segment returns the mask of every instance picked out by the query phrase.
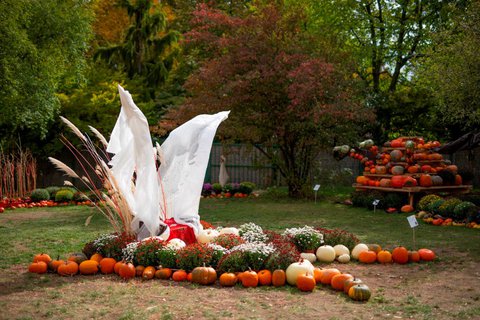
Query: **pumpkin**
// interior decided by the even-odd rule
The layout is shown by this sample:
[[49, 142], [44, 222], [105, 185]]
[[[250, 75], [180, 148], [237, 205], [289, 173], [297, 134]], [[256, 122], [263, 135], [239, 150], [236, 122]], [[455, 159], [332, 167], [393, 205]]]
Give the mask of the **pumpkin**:
[[398, 166], [393, 166], [391, 170], [392, 174], [395, 175], [403, 175], [404, 173], [404, 167], [402, 166], [400, 166], [396, 165]]
[[418, 252], [419, 251], [408, 251], [408, 254], [409, 262], [419, 262], [420, 260], [420, 256]]
[[367, 245], [362, 243], [360, 243], [356, 245], [352, 251], [352, 252], [351, 256], [355, 259], [358, 260], [358, 258], [359, 254], [363, 251], [368, 251], [369, 249]]
[[171, 278], [173, 272], [172, 271], [170, 268], [165, 268], [161, 267], [156, 271], [155, 276], [156, 278], [166, 280]]
[[455, 177], [455, 185], [462, 185], [463, 181], [462, 177], [460, 176], [462, 175], [456, 174]]
[[137, 277], [141, 277], [143, 273], [144, 270], [145, 272], [145, 267], [141, 265], [139, 265], [135, 267], [135, 276]]
[[127, 280], [131, 278], [134, 278], [136, 274], [136, 271], [134, 265], [131, 263], [124, 263], [120, 266], [119, 270], [119, 274], [122, 279]]
[[373, 251], [378, 254], [382, 249], [382, 247], [378, 244], [369, 244], [367, 245], [369, 249], [369, 250]]
[[343, 291], [346, 280], [353, 279], [354, 277], [350, 274], [338, 274], [334, 276], [333, 276], [331, 280], [331, 285], [333, 289], [339, 291]]
[[154, 278], [156, 270], [155, 267], [151, 266], [147, 266], [144, 270], [142, 274], [142, 279], [146, 280], [150, 280]]
[[420, 171], [420, 167], [417, 165], [412, 165], [407, 168], [407, 172], [413, 174], [418, 173]]
[[300, 256], [302, 259], [310, 261], [312, 263], [314, 263], [317, 259], [316, 255], [313, 253], [309, 253], [303, 252], [305, 253], [301, 253]]
[[358, 284], [351, 287], [348, 292], [348, 296], [354, 300], [357, 301], [368, 301], [371, 296], [371, 292], [368, 286], [364, 284]]
[[47, 272], [48, 268], [48, 266], [46, 262], [44, 261], [40, 261], [36, 262], [33, 262], [29, 265], [28, 270], [29, 272], [33, 273], [42, 274]]
[[381, 178], [379, 182], [379, 186], [382, 187], [386, 188], [391, 187], [391, 179], [387, 178]]
[[69, 261], [73, 261], [79, 264], [88, 259], [84, 253], [71, 253], [67, 260]]
[[369, 179], [367, 177], [363, 176], [357, 176], [356, 181], [358, 184], [365, 185], [367, 184]]
[[[173, 280], [179, 282], [188, 280], [187, 279], [187, 272], [184, 270], [178, 270], [174, 272], [173, 271], [172, 278]], [[193, 279], [193, 273], [192, 275], [192, 281]]]
[[272, 285], [276, 287], [284, 286], [286, 282], [286, 274], [284, 270], [280, 269], [277, 269], [273, 271], [272, 276]]
[[458, 167], [455, 165], [449, 165], [444, 169], [449, 171], [451, 172], [455, 175], [456, 175], [458, 171]]
[[119, 272], [120, 268], [124, 263], [124, 261], [121, 261], [117, 262], [114, 266], [114, 270], [115, 274], [119, 275]]
[[49, 262], [52, 261], [51, 257], [47, 254], [42, 253], [40, 254], [36, 254], [33, 259], [33, 262], [36, 263], [41, 261], [45, 262], [48, 265]]
[[262, 270], [258, 272], [259, 285], [266, 286], [267, 286], [271, 285], [272, 281], [272, 273], [268, 270]]
[[406, 264], [408, 261], [408, 251], [405, 247], [399, 246], [401, 247], [396, 247], [392, 252], [392, 260], [396, 263], [402, 264]]
[[233, 227], [225, 227], [220, 230], [219, 234], [233, 234], [238, 236], [239, 234], [239, 230], [237, 228]]
[[408, 176], [407, 176], [404, 178], [403, 187], [413, 187], [417, 186], [417, 180], [415, 178]]
[[424, 261], [433, 261], [435, 258], [436, 257], [435, 254], [432, 250], [423, 248], [421, 249], [419, 249], [418, 252], [421, 260]]
[[441, 176], [435, 175], [431, 177], [432, 181], [432, 185], [435, 186], [442, 186], [443, 184], [443, 180]]
[[377, 260], [378, 262], [384, 264], [393, 262], [392, 261], [392, 255], [389, 251], [385, 250], [381, 250], [377, 255]]
[[336, 257], [337, 257], [343, 254], [350, 254], [350, 250], [345, 246], [341, 244], [338, 244], [333, 247], [333, 248], [335, 252]]
[[104, 258], [100, 261], [99, 265], [100, 271], [104, 274], [110, 274], [114, 272], [114, 267], [116, 263], [116, 260], [112, 258]]
[[167, 244], [167, 247], [172, 249], [175, 250], [179, 250], [185, 247], [186, 245], [186, 243], [182, 240], [178, 238], [173, 238], [169, 240]]
[[385, 166], [377, 165], [376, 167], [375, 165], [375, 170], [376, 174], [386, 174], [386, 170], [387, 171]]
[[193, 269], [192, 274], [192, 281], [193, 283], [197, 283], [203, 285], [210, 285], [214, 283], [217, 279], [217, 274], [215, 270], [211, 267], [206, 267], [205, 265], [202, 267], [197, 267]]
[[391, 186], [395, 188], [402, 188], [404, 184], [404, 182], [405, 176], [401, 175], [396, 175], [391, 178]]
[[286, 273], [286, 278], [288, 283], [293, 286], [296, 285], [296, 281], [298, 276], [301, 274], [305, 274], [307, 272], [311, 272], [309, 273], [313, 274], [314, 268], [312, 264], [307, 260], [301, 260], [301, 261], [290, 264], [287, 268]]
[[57, 269], [57, 273], [62, 276], [72, 276], [78, 273], [79, 268], [78, 264], [74, 261], [69, 261], [67, 260], [64, 264], [60, 265]]
[[242, 273], [241, 280], [243, 286], [246, 287], [257, 287], [259, 281], [258, 276], [258, 275], [255, 271], [251, 270], [250, 270]]
[[391, 141], [390, 144], [392, 148], [399, 148], [403, 146], [403, 143], [401, 139], [395, 139]]
[[192, 278], [193, 276], [192, 272], [188, 272], [190, 273], [187, 273], [187, 280], [188, 282], [192, 282]]
[[430, 175], [426, 174], [422, 174], [419, 179], [419, 183], [421, 187], [431, 187], [433, 185], [432, 178]]
[[405, 143], [405, 148], [409, 150], [413, 150], [415, 149], [415, 145], [414, 141], [410, 140], [407, 140]]
[[341, 274], [341, 273], [338, 269], [334, 268], [330, 268], [328, 269], [324, 269], [322, 272], [322, 273], [320, 281], [323, 284], [330, 285], [331, 283], [332, 278], [336, 275]]
[[208, 244], [208, 243], [212, 242], [213, 239], [219, 235], [219, 233], [217, 230], [211, 229], [206, 229], [201, 231], [200, 231], [197, 237], [197, 241], [200, 243]]
[[233, 273], [223, 273], [219, 278], [219, 282], [221, 286], [226, 287], [230, 287], [235, 286], [238, 280], [237, 276]]
[[57, 272], [58, 267], [65, 262], [64, 260], [60, 260], [58, 255], [57, 260], [53, 260], [48, 263], [47, 262], [48, 269], [52, 272]]
[[333, 262], [335, 259], [336, 255], [335, 251], [333, 247], [328, 245], [324, 245], [324, 246], [319, 247], [316, 252], [317, 259], [321, 262]]
[[337, 256], [337, 261], [341, 263], [348, 263], [350, 260], [350, 255], [348, 254], [343, 254], [338, 257]]
[[414, 210], [413, 206], [409, 205], [405, 205], [401, 207], [401, 212], [404, 213], [410, 213], [414, 211]]
[[97, 261], [93, 260], [84, 260], [79, 266], [79, 268], [80, 274], [85, 275], [93, 275], [97, 273], [98, 271], [98, 267], [99, 263]]
[[367, 251], [363, 251], [359, 254], [358, 259], [359, 261], [363, 263], [370, 264], [376, 262], [377, 258], [377, 254], [373, 251], [369, 250]]
[[399, 162], [403, 156], [403, 155], [402, 151], [398, 150], [394, 150], [390, 152], [390, 155], [391, 161], [395, 162]]
[[313, 291], [316, 285], [316, 282], [312, 274], [307, 273], [298, 276], [296, 285], [298, 289], [305, 292], [309, 292]]
[[347, 295], [348, 293], [350, 288], [355, 285], [363, 284], [363, 281], [360, 279], [353, 277], [355, 278], [345, 280], [344, 285], [344, 291]]
[[101, 254], [97, 253], [93, 254], [90, 258], [90, 260], [93, 260], [98, 262], [99, 264], [100, 262], [103, 258]]
[[320, 283], [321, 283], [321, 279], [323, 272], [324, 269], [323, 269], [316, 267], [315, 266], [313, 273], [313, 275], [315, 279], [317, 284]]

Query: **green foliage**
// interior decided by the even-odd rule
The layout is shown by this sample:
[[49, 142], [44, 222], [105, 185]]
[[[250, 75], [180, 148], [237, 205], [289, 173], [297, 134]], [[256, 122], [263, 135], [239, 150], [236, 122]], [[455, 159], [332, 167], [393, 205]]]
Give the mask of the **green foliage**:
[[418, 204], [418, 208], [421, 210], [428, 211], [430, 210], [430, 205], [434, 202], [442, 199], [441, 197], [435, 194], [430, 194], [421, 198]]
[[70, 190], [66, 189], [62, 189], [58, 191], [57, 192], [55, 196], [55, 201], [58, 202], [68, 202], [72, 200], [74, 195], [74, 193]]
[[50, 200], [55, 200], [56, 193], [62, 188], [60, 187], [54, 186], [50, 186], [45, 189], [49, 192], [50, 196]]
[[455, 206], [453, 213], [452, 218], [457, 221], [462, 221], [469, 217], [476, 215], [479, 209], [476, 205], [471, 202], [465, 201], [463, 201]]
[[254, 183], [250, 182], [241, 182], [239, 188], [239, 192], [243, 193], [244, 194], [250, 195], [252, 193], [256, 186]]
[[235, 251], [230, 253], [225, 254], [220, 260], [217, 267], [217, 271], [219, 274], [227, 272], [242, 272], [248, 269], [248, 264], [242, 251]]
[[359, 238], [354, 234], [345, 230], [339, 229], [315, 228], [323, 234], [324, 245], [329, 245], [333, 247], [338, 244], [342, 244], [351, 250], [360, 242]]
[[195, 267], [204, 266], [202, 265], [210, 266], [214, 257], [214, 249], [206, 244], [195, 243], [186, 246], [181, 249], [177, 251], [177, 261], [176, 261], [178, 268], [188, 271], [192, 271]]
[[399, 208], [404, 204], [406, 200], [404, 195], [397, 193], [392, 193], [390, 192], [386, 194], [384, 198], [384, 208]]
[[428, 211], [435, 214], [439, 214], [440, 212], [440, 206], [446, 201], [443, 199], [440, 199], [432, 201], [428, 207]]
[[176, 263], [177, 257], [176, 251], [170, 248], [166, 247], [167, 248], [162, 248], [157, 251], [156, 256], [158, 260], [159, 265], [166, 268], [175, 268], [177, 267]]
[[217, 194], [221, 194], [223, 190], [223, 188], [220, 183], [214, 183], [212, 186], [212, 188], [216, 195]]
[[72, 200], [77, 202], [81, 202], [89, 200], [88, 196], [85, 195], [85, 193], [78, 191], [76, 192], [75, 192]]
[[136, 240], [135, 237], [122, 234], [123, 235], [111, 234], [104, 234], [93, 241], [94, 247], [98, 253], [99, 253], [104, 257], [110, 257], [116, 259], [114, 260], [121, 261], [123, 258], [123, 254], [122, 250], [126, 247], [127, 244], [132, 242]]
[[453, 218], [454, 214], [454, 210], [456, 206], [460, 204], [462, 202], [460, 199], [456, 198], [450, 198], [446, 200], [442, 204], [438, 209], [439, 212], [438, 213], [444, 217], [449, 217]]
[[273, 243], [275, 250], [267, 259], [265, 263], [265, 268], [269, 270], [273, 271], [277, 269], [281, 269], [286, 270], [290, 264], [299, 261], [300, 257], [300, 254], [295, 245], [290, 242], [282, 241], [277, 241]]
[[241, 238], [242, 237], [232, 234], [221, 234], [213, 239], [212, 243], [215, 244], [222, 246], [223, 248], [230, 249], [241, 244], [246, 242]]
[[50, 199], [50, 195], [47, 189], [38, 188], [38, 189], [33, 190], [30, 196], [31, 200], [34, 202], [36, 202], [44, 200], [48, 200]]
[[165, 243], [163, 240], [159, 240], [154, 238], [154, 239], [145, 240], [139, 243], [136, 249], [133, 261], [135, 265], [150, 266], [157, 266], [161, 264], [158, 254], [158, 251], [165, 247]]

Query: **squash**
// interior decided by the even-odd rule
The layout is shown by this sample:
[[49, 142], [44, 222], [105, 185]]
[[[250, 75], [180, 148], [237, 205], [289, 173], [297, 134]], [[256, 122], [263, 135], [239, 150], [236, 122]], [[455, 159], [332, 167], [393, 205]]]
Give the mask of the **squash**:
[[36, 254], [33, 259], [33, 262], [36, 263], [42, 261], [46, 263], [48, 266], [48, 263], [52, 261], [51, 257], [47, 254], [43, 253], [39, 254]]
[[392, 261], [392, 256], [390, 252], [386, 250], [381, 250], [377, 255], [377, 261], [380, 263], [384, 264], [391, 263]]
[[378, 174], [386, 174], [387, 170], [385, 166], [380, 165], [376, 165], [378, 166], [375, 166], [375, 173]]
[[210, 285], [214, 283], [217, 279], [217, 274], [215, 270], [211, 267], [206, 267], [205, 265], [202, 267], [197, 267], [193, 269], [192, 274], [192, 281], [193, 283], [197, 283], [203, 285]]
[[80, 262], [79, 268], [80, 274], [85, 275], [93, 275], [97, 273], [98, 271], [98, 267], [99, 263], [97, 261], [93, 260], [86, 260], [81, 263]]
[[[188, 276], [186, 271], [181, 269], [174, 272], [173, 271], [172, 277], [173, 281], [179, 282], [186, 281]], [[192, 276], [193, 278], [193, 273]]]
[[169, 268], [164, 268], [160, 266], [158, 270], [155, 272], [155, 276], [156, 278], [166, 280], [171, 278], [173, 271]]
[[124, 263], [120, 266], [119, 271], [119, 276], [125, 280], [127, 280], [135, 277], [136, 273], [136, 271], [134, 265], [131, 263]]
[[286, 277], [287, 281], [290, 285], [295, 286], [296, 284], [297, 278], [300, 274], [304, 274], [308, 272], [312, 274], [313, 274], [314, 270], [314, 266], [307, 260], [301, 260], [301, 261], [290, 264], [287, 268], [286, 273]]
[[435, 186], [442, 186], [443, 184], [443, 179], [442, 177], [437, 175], [434, 175], [431, 177], [432, 181], [432, 185]]
[[363, 281], [360, 279], [353, 277], [355, 278], [349, 279], [347, 279], [344, 283], [344, 292], [348, 295], [349, 290], [352, 286], [356, 285], [363, 284]]
[[226, 228], [222, 228], [219, 233], [220, 235], [223, 234], [233, 234], [238, 236], [239, 234], [239, 230], [237, 228], [233, 227], [224, 227]]
[[220, 234], [219, 233], [217, 230], [211, 229], [207, 229], [200, 231], [197, 237], [197, 241], [200, 243], [208, 244], [209, 243], [216, 237]]
[[328, 269], [323, 269], [321, 275], [320, 281], [322, 284], [329, 285], [331, 284], [331, 281], [334, 276], [341, 274], [341, 273], [338, 269], [334, 268], [330, 268]]
[[382, 187], [386, 188], [391, 187], [391, 179], [387, 178], [381, 178], [379, 182], [379, 186]]
[[367, 244], [367, 245], [369, 249], [369, 250], [373, 251], [378, 254], [382, 249], [381, 245], [377, 244]]
[[462, 185], [463, 181], [461, 180], [463, 180], [461, 175], [457, 174], [455, 176], [455, 185]]
[[110, 274], [114, 272], [114, 267], [116, 263], [116, 260], [112, 258], [104, 258], [100, 261], [99, 266], [101, 273], [106, 274]]
[[82, 263], [83, 261], [88, 260], [87, 256], [83, 253], [71, 253], [67, 260], [69, 261], [73, 261], [77, 263], [78, 265]]
[[147, 266], [143, 271], [142, 275], [141, 276], [143, 280], [150, 280], [154, 278], [155, 276], [156, 271], [155, 267], [151, 266]]
[[420, 260], [420, 256], [418, 252], [419, 251], [408, 251], [408, 256], [409, 262], [419, 262]]
[[178, 238], [173, 238], [169, 240], [167, 244], [167, 247], [175, 250], [179, 250], [185, 247], [186, 245], [186, 243], [182, 240]]
[[98, 262], [99, 264], [100, 262], [103, 258], [101, 254], [97, 253], [93, 254], [90, 258], [90, 260], [93, 260]]
[[407, 176], [404, 178], [403, 187], [413, 187], [417, 186], [417, 180], [415, 178], [408, 176]]
[[408, 261], [408, 251], [405, 247], [399, 246], [401, 247], [396, 247], [392, 252], [392, 260], [396, 263], [402, 264], [406, 264]]
[[332, 262], [335, 260], [336, 254], [336, 253], [333, 247], [328, 245], [324, 245], [324, 246], [319, 247], [316, 252], [317, 259], [321, 262]]
[[360, 252], [358, 259], [358, 260], [363, 263], [370, 264], [376, 262], [377, 258], [377, 256], [376, 252], [369, 250]]
[[421, 260], [424, 261], [433, 261], [435, 258], [436, 257], [435, 254], [432, 250], [423, 248], [421, 249], [419, 249], [418, 252]]
[[452, 172], [455, 176], [458, 172], [458, 167], [455, 165], [449, 165], [444, 169], [449, 171]]
[[414, 210], [413, 206], [409, 205], [405, 205], [401, 207], [401, 212], [404, 213], [410, 213], [414, 211]]
[[348, 263], [350, 260], [350, 255], [348, 254], [343, 254], [337, 257], [337, 261], [341, 263]]
[[419, 183], [421, 187], [431, 187], [433, 185], [432, 178], [429, 174], [422, 174], [419, 179]]
[[284, 270], [282, 269], [277, 269], [273, 271], [272, 276], [272, 285], [276, 287], [284, 286], [286, 282], [286, 274]]
[[346, 280], [349, 280], [355, 278], [350, 274], [345, 274], [339, 274], [332, 277], [331, 281], [331, 285], [334, 290], [340, 291], [344, 291], [344, 287]]
[[395, 188], [402, 188], [404, 184], [405, 176], [401, 175], [396, 175], [391, 178], [391, 186]]
[[258, 275], [255, 271], [250, 270], [242, 273], [242, 275], [240, 279], [244, 287], [257, 287], [259, 282]]
[[57, 273], [62, 276], [72, 276], [78, 273], [79, 268], [78, 264], [74, 261], [69, 261], [67, 260], [64, 264], [60, 265], [57, 269]]
[[407, 168], [407, 172], [413, 174], [418, 173], [420, 171], [420, 167], [417, 165], [412, 165]]
[[398, 150], [394, 150], [390, 152], [390, 157], [392, 162], [399, 162], [403, 156], [403, 155], [402, 151]]
[[392, 167], [391, 171], [393, 175], [403, 175], [404, 173], [404, 168], [403, 166], [399, 166], [397, 165]]
[[39, 261], [37, 262], [32, 262], [29, 266], [28, 271], [32, 273], [42, 274], [47, 272], [48, 268], [48, 266], [46, 262], [44, 261]]
[[56, 260], [53, 260], [48, 263], [47, 263], [49, 271], [53, 272], [57, 272], [57, 270], [60, 265], [65, 263], [65, 261], [64, 260], [60, 260], [59, 255]]
[[352, 252], [351, 256], [355, 259], [358, 260], [358, 258], [359, 254], [363, 251], [368, 251], [369, 249], [367, 245], [362, 243], [360, 243], [356, 245], [352, 251]]
[[237, 276], [233, 273], [226, 273], [228, 272], [224, 273], [219, 277], [219, 282], [221, 286], [226, 287], [231, 287], [235, 286], [238, 280]]
[[301, 253], [300, 256], [303, 259], [310, 261], [312, 263], [314, 263], [317, 259], [316, 255], [313, 253]]
[[351, 287], [348, 292], [348, 296], [354, 300], [357, 301], [368, 301], [371, 296], [371, 292], [368, 286], [364, 284], [358, 284]]
[[265, 269], [258, 272], [258, 277], [259, 285], [266, 286], [267, 286], [271, 285], [272, 281], [272, 275], [271, 271]]
[[305, 292], [309, 292], [313, 291], [316, 285], [316, 282], [312, 274], [309, 274], [307, 271], [305, 274], [301, 274], [297, 277], [297, 281], [296, 285], [298, 289]]

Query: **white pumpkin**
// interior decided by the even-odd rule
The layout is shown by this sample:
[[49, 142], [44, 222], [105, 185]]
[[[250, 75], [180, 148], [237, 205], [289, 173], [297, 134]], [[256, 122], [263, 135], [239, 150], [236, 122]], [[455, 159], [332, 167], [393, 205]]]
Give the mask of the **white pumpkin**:
[[338, 262], [343, 263], [348, 263], [350, 260], [350, 255], [348, 254], [343, 254], [337, 257]]
[[186, 244], [183, 240], [176, 238], [172, 238], [174, 239], [169, 240], [168, 244], [167, 242], [167, 247], [170, 248], [175, 249], [173, 250], [178, 250], [186, 246]]
[[316, 255], [312, 253], [301, 253], [300, 255], [302, 259], [308, 260], [309, 262], [314, 263], [317, 259]]
[[350, 250], [345, 246], [341, 244], [338, 244], [333, 247], [335, 251], [336, 257], [337, 257], [344, 254], [350, 254]]
[[332, 262], [334, 261], [336, 256], [335, 251], [333, 247], [329, 245], [325, 245], [320, 247], [319, 247], [316, 252], [317, 259], [322, 262]]
[[314, 267], [311, 262], [307, 260], [302, 260], [304, 261], [297, 262], [290, 264], [286, 270], [286, 277], [287, 281], [290, 285], [295, 286], [297, 281], [298, 276], [303, 275], [309, 273], [307, 274], [313, 275], [314, 269]]
[[220, 230], [220, 234], [233, 234], [238, 236], [239, 234], [239, 230], [237, 228], [233, 227], [225, 227]]
[[362, 243], [360, 243], [356, 245], [352, 251], [352, 257], [357, 260], [360, 253], [364, 251], [368, 251], [369, 249], [367, 245]]
[[216, 237], [220, 234], [219, 233], [217, 230], [213, 229], [205, 229], [201, 231], [200, 231], [198, 235], [197, 236], [197, 241], [200, 243], [208, 244], [209, 243]]

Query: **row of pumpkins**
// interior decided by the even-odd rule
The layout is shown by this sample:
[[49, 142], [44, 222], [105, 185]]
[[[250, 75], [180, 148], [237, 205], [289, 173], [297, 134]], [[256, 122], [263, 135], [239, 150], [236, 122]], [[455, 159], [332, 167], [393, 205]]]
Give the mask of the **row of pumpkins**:
[[301, 257], [311, 262], [312, 263], [316, 261], [328, 263], [334, 262], [335, 260], [341, 263], [348, 263], [352, 258], [360, 262], [369, 264], [377, 262], [383, 264], [392, 263], [405, 264], [411, 262], [432, 261], [436, 258], [435, 254], [432, 250], [424, 248], [420, 249], [417, 251], [408, 251], [405, 247], [401, 246], [394, 248], [392, 252], [382, 248], [379, 244], [366, 244], [360, 243], [355, 246], [350, 255], [350, 250], [345, 246], [340, 244], [333, 247], [328, 245], [321, 246], [317, 249], [316, 254], [310, 253], [302, 253]]
[[60, 260], [52, 260], [48, 254], [36, 254], [29, 268], [29, 272], [43, 274], [49, 271], [63, 276], [84, 275], [93, 275], [99, 272], [103, 274], [116, 274], [126, 280], [136, 277], [140, 277], [144, 280], [159, 279], [167, 280], [171, 279], [178, 282], [187, 281], [203, 285], [213, 285], [218, 281], [221, 287], [232, 287], [239, 283], [245, 288], [261, 286], [271, 286], [280, 287], [287, 284], [297, 287], [300, 291], [311, 292], [320, 284], [330, 286], [335, 290], [344, 292], [352, 299], [358, 301], [367, 301], [371, 295], [371, 290], [363, 281], [347, 273], [343, 273], [335, 268], [322, 268], [314, 267], [310, 261], [302, 259], [290, 265], [286, 270], [278, 269], [273, 271], [267, 270], [254, 271], [250, 269], [240, 273], [222, 273], [219, 277], [213, 267], [196, 267], [189, 274], [184, 270], [173, 270], [168, 268], [149, 266], [138, 266], [122, 261], [118, 262], [111, 258], [104, 258], [98, 253], [93, 255], [90, 259], [81, 261], [81, 255], [77, 254], [72, 255], [66, 261]]

